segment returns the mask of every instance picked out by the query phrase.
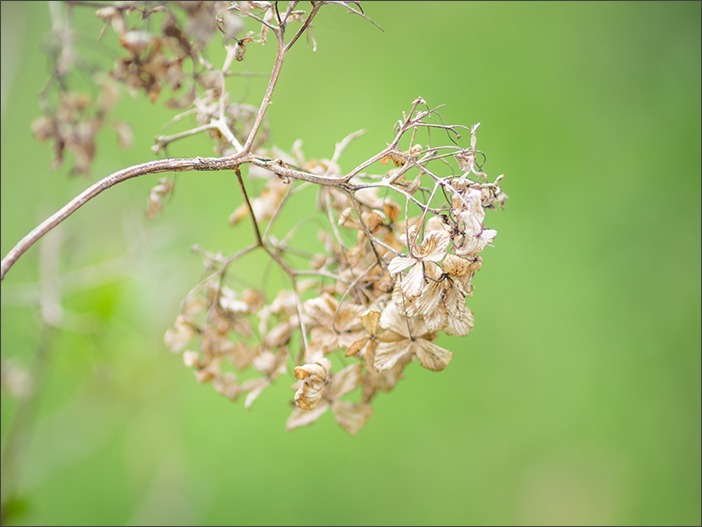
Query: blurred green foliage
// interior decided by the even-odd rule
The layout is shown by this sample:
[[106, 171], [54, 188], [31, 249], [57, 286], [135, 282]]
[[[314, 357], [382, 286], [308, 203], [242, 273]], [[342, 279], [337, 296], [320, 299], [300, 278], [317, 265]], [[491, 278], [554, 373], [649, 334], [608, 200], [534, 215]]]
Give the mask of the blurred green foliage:
[[[452, 364], [440, 374], [413, 367], [394, 392], [377, 398], [370, 424], [356, 437], [347, 436], [327, 415], [312, 427], [288, 433], [283, 429], [293, 391], [283, 378], [248, 411], [201, 385], [160, 340], [202, 268], [190, 245], [231, 252], [252, 238], [248, 224], [232, 229], [225, 220], [242, 201], [230, 174], [179, 174], [177, 190], [160, 217], [150, 222], [143, 217], [147, 193], [158, 177], [134, 180], [108, 191], [63, 224], [59, 268], [64, 275], [66, 327], [43, 333], [36, 303], [38, 247], [27, 252], [2, 283], [2, 357], [30, 368], [42, 340], [47, 346], [36, 415], [19, 460], [19, 481], [2, 481], [17, 490], [10, 524], [280, 524], [303, 525], [577, 524], [700, 525], [700, 2], [367, 2], [364, 9], [385, 31], [330, 6], [316, 21], [317, 53], [301, 42], [290, 55], [270, 109], [271, 141], [287, 150], [298, 137], [311, 157], [330, 157], [335, 141], [362, 127], [368, 133], [351, 146], [341, 164], [346, 169], [385, 146], [394, 123], [417, 95], [438, 106], [448, 123], [481, 123], [477, 144], [489, 156], [485, 169], [491, 177], [505, 172], [506, 210], [489, 214], [486, 223], [499, 231], [494, 248], [487, 250], [470, 305], [476, 316], [476, 329], [466, 337], [438, 341], [455, 352]], [[37, 95], [49, 73], [42, 41], [51, 26], [45, 3], [2, 3], [2, 255], [39, 221], [88, 185], [88, 181], [49, 171], [50, 147], [35, 143], [28, 126], [39, 113]], [[121, 119], [134, 125], [136, 140], [131, 150], [119, 150], [109, 132], [101, 138], [93, 179], [152, 157], [149, 146], [171, 114], [126, 95], [120, 104]], [[265, 73], [270, 70], [273, 48], [251, 46], [242, 68]], [[232, 88], [256, 106], [266, 76], [234, 82]], [[17, 399], [2, 391], [2, 447], [17, 413]], [[85, 11], [76, 26], [88, 50], [102, 26]], [[205, 139], [192, 139], [174, 147], [175, 155], [212, 155]], [[237, 270], [242, 281], [257, 279], [263, 259]], [[299, 202], [295, 213], [304, 216], [311, 202]]]

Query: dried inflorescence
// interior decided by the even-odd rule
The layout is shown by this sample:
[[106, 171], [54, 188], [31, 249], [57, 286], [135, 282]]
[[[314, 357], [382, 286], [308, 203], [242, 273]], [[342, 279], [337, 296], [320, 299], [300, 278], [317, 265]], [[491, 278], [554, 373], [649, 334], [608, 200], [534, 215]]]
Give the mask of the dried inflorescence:
[[[52, 140], [54, 147], [53, 169], [63, 165], [67, 151], [75, 158], [71, 173], [88, 176], [96, 151], [96, 135], [106, 125], [115, 130], [119, 144], [123, 146], [130, 143], [132, 133], [127, 123], [107, 118], [119, 100], [119, 87], [123, 87], [134, 96], [144, 95], [153, 103], [160, 101], [168, 108], [194, 110], [199, 123], [210, 123], [212, 118], [221, 118], [231, 134], [245, 136], [256, 114], [256, 108], [241, 104], [229, 103], [224, 78], [235, 73], [228, 70], [233, 62], [243, 60], [247, 42], [264, 42], [266, 31], [244, 33], [247, 14], [254, 16], [257, 3], [217, 1], [138, 2], [134, 1], [107, 3], [95, 10], [95, 15], [105, 23], [100, 39], [109, 40], [105, 35], [112, 32], [116, 38], [119, 57], [105, 74], [99, 64], [90, 63], [78, 50], [72, 25], [74, 8], [84, 6], [82, 1], [66, 1], [67, 11], [63, 14], [56, 5], [51, 6], [54, 25], [47, 47], [49, 52], [55, 59], [51, 78], [40, 94], [43, 115], [34, 120], [32, 128], [36, 138], [42, 141]], [[216, 35], [220, 35], [226, 54], [224, 66], [219, 69], [209, 62], [203, 52]], [[220, 156], [231, 152], [231, 138], [211, 126], [210, 132], [215, 141], [215, 150]], [[167, 137], [156, 142], [155, 151], [159, 151], [170, 142]], [[259, 8], [272, 13], [274, 4], [263, 2]], [[265, 140], [265, 134], [260, 134], [259, 145]]]
[[[155, 138], [154, 153], [164, 153], [174, 141], [205, 133], [212, 139], [217, 158], [180, 159], [177, 170], [232, 170], [244, 202], [229, 215], [229, 224], [235, 228], [248, 221], [253, 227], [255, 242], [228, 256], [197, 248], [204, 260], [205, 275], [186, 296], [174, 325], [165, 334], [165, 344], [181, 356], [200, 383], [208, 383], [232, 401], [244, 396], [246, 408], [281, 376], [292, 381], [288, 430], [310, 424], [329, 409], [342, 429], [355, 434], [368, 421], [374, 396], [394, 389], [407, 366], [415, 361], [430, 371], [444, 370], [454, 354], [436, 343], [440, 334], [466, 336], [474, 326], [473, 315], [466, 302], [473, 292], [472, 278], [482, 265], [482, 251], [494, 241], [497, 231], [485, 227], [485, 211], [503, 206], [506, 196], [500, 188], [501, 175], [491, 182], [483, 169], [485, 157], [476, 144], [477, 127], [444, 124], [442, 117], [420, 97], [396, 124], [394, 139], [354, 169], [343, 171], [338, 161], [348, 144], [363, 132], [357, 132], [338, 142], [330, 159], [308, 159], [297, 141], [288, 152], [266, 146], [265, 114], [285, 56], [303, 34], [311, 38], [311, 21], [325, 4], [337, 4], [366, 19], [357, 2], [313, 2], [307, 12], [291, 1], [284, 10], [275, 2], [119, 2], [102, 6], [96, 13], [116, 35], [123, 53], [105, 78], [155, 102], [169, 91], [166, 106], [183, 110], [167, 126], [193, 119], [194, 128]], [[39, 119], [34, 130], [40, 138], [56, 140], [59, 161], [65, 148], [75, 153], [78, 169], [85, 173], [94, 153], [94, 135], [117, 98], [105, 80], [101, 104], [91, 106], [86, 100], [62, 95], [57, 112]], [[225, 83], [245, 58], [248, 46], [271, 41], [274, 35], [278, 53], [268, 86], [259, 108], [239, 103]], [[315, 191], [317, 248], [312, 254], [297, 245], [298, 225], [278, 233], [287, 205]], [[287, 286], [277, 291], [262, 285], [237, 288], [237, 266], [253, 254], [261, 254], [284, 275]], [[149, 194], [147, 217], [161, 213], [164, 199], [173, 191], [174, 181], [163, 177]], [[220, 34], [226, 57], [219, 67], [213, 66], [202, 52], [216, 33]], [[71, 39], [62, 48], [56, 69], [58, 78], [67, 77]], [[460, 130], [468, 130], [469, 146], [459, 146]], [[3, 260], [3, 275], [18, 256]], [[447, 140], [445, 145], [433, 144], [438, 136]], [[39, 237], [33, 237], [21, 247], [23, 251]], [[94, 107], [98, 117], [84, 119]], [[118, 181], [134, 176], [125, 170]], [[291, 23], [295, 32], [285, 33]]]
[[[449, 364], [453, 353], [434, 342], [441, 333], [463, 337], [473, 328], [473, 316], [465, 301], [473, 294], [472, 277], [482, 266], [481, 252], [495, 239], [496, 231], [484, 227], [485, 210], [502, 206], [506, 197], [499, 185], [501, 177], [490, 183], [478, 163], [464, 160], [484, 157], [476, 148], [476, 125], [470, 129], [471, 146], [465, 150], [456, 145], [435, 147], [413, 143], [422, 128], [442, 128], [457, 136], [458, 127], [432, 124], [437, 115], [420, 97], [399, 123], [397, 136], [390, 145], [361, 165], [364, 169], [343, 173], [335, 160], [306, 161], [298, 144], [293, 155], [268, 152], [286, 166], [304, 167], [307, 172], [336, 179], [340, 186], [318, 186], [316, 203], [327, 224], [318, 234], [322, 251], [307, 258], [307, 265], [294, 266], [296, 247], [261, 234], [261, 242], [230, 257], [204, 253], [207, 272], [201, 284], [188, 295], [175, 326], [166, 333], [166, 342], [175, 352], [187, 349], [182, 356], [201, 382], [212, 382], [217, 390], [233, 398], [246, 393], [246, 407], [278, 376], [289, 371], [295, 377], [292, 413], [286, 424], [289, 430], [308, 424], [330, 409], [340, 426], [352, 434], [358, 431], [371, 416], [371, 402], [377, 393], [391, 391], [402, 377], [404, 368], [414, 360], [427, 369], [438, 372]], [[311, 187], [305, 182], [286, 182], [269, 170], [253, 167], [248, 175], [266, 179], [263, 191], [234, 212], [229, 222], [235, 224], [248, 216], [260, 235], [265, 222], [267, 234], [292, 195]], [[256, 249], [263, 250], [290, 278], [290, 288], [280, 291], [266, 303], [266, 290], [235, 292], [225, 285], [229, 268]], [[437, 176], [434, 167], [450, 167], [449, 175]], [[398, 146], [406, 137], [411, 143], [404, 150]], [[249, 370], [262, 376], [249, 377]], [[382, 173], [369, 172], [377, 166]]]

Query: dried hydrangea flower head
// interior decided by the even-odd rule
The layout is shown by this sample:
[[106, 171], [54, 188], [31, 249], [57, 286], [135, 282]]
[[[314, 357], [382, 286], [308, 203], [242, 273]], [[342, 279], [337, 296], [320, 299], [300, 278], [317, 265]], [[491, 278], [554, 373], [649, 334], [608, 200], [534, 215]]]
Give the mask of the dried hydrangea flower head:
[[[346, 140], [338, 144], [331, 160], [306, 160], [298, 142], [291, 153], [264, 152], [279, 161], [250, 171], [266, 181], [262, 191], [233, 212], [231, 224], [236, 226], [248, 216], [262, 242], [227, 258], [204, 253], [208, 272], [203, 282], [191, 292], [182, 312], [189, 313], [195, 303], [207, 315], [201, 325], [183, 324], [181, 314], [165, 340], [175, 352], [183, 348], [182, 339], [189, 335], [200, 342], [201, 359], [190, 363], [197, 373], [206, 366], [223, 369], [225, 360], [238, 376], [246, 369], [262, 374], [269, 382], [286, 371], [292, 371], [294, 395], [290, 401], [294, 408], [286, 426], [289, 430], [312, 423], [330, 409], [340, 427], [355, 434], [369, 419], [375, 394], [392, 390], [402, 377], [404, 368], [415, 360], [427, 370], [440, 371], [449, 365], [453, 353], [434, 342], [441, 333], [465, 337], [474, 326], [473, 315], [465, 300], [473, 294], [472, 278], [482, 265], [481, 252], [495, 240], [496, 232], [485, 227], [485, 210], [502, 206], [506, 197], [499, 185], [501, 176], [491, 183], [475, 159], [485, 156], [476, 149], [476, 126], [470, 129], [471, 145], [467, 150], [454, 144], [436, 147], [413, 144], [419, 131], [432, 127], [450, 131], [452, 139], [458, 139], [460, 126], [442, 125], [437, 113], [419, 97], [400, 122], [393, 142], [351, 171], [343, 172], [337, 163]], [[214, 347], [207, 339], [225, 297], [234, 303], [231, 290], [225, 288], [227, 272], [256, 249], [261, 250], [289, 277], [290, 288], [281, 290], [260, 308], [245, 304], [214, 332], [221, 341]], [[295, 166], [335, 184], [316, 185], [318, 215], [323, 221], [318, 233], [320, 251], [299, 263], [294, 234], [281, 241], [272, 236], [274, 224], [293, 197], [316, 190], [305, 181], [288, 179], [271, 168]], [[280, 370], [258, 371], [255, 362], [236, 359], [243, 348], [253, 358], [265, 353], [282, 358]], [[437, 166], [452, 167], [448, 175], [437, 175]], [[244, 384], [228, 393], [243, 394], [250, 390]], [[210, 349], [218, 350], [219, 361], [212, 363]], [[214, 382], [215, 377], [198, 375], [200, 382]], [[267, 296], [263, 287], [254, 297], [259, 301]], [[208, 295], [213, 283], [220, 293]]]

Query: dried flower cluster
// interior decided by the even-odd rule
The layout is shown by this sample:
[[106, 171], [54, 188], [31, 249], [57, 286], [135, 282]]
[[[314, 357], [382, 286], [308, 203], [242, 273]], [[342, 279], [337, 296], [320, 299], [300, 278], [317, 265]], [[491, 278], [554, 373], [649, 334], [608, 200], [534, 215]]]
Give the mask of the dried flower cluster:
[[[356, 132], [337, 143], [330, 159], [307, 159], [298, 140], [289, 152], [266, 146], [265, 114], [286, 53], [304, 33], [309, 37], [313, 18], [324, 5], [335, 4], [367, 19], [357, 2], [312, 2], [309, 10], [298, 9], [298, 2], [288, 2], [285, 10], [276, 2], [119, 2], [101, 5], [95, 14], [113, 30], [124, 53], [106, 77], [155, 102], [167, 91], [166, 106], [183, 110], [168, 125], [194, 120], [194, 128], [155, 138], [154, 153], [163, 153], [175, 141], [203, 133], [212, 137], [217, 158], [167, 159], [126, 169], [106, 178], [107, 184], [93, 186], [33, 232], [3, 260], [3, 276], [18, 257], [43, 234], [105, 188], [134, 176], [173, 170], [231, 170], [244, 201], [228, 218], [233, 229], [246, 222], [252, 224], [255, 242], [228, 256], [195, 247], [204, 258], [205, 274], [187, 295], [174, 325], [165, 333], [165, 344], [181, 356], [200, 383], [209, 383], [220, 393], [233, 400], [244, 397], [247, 409], [277, 378], [293, 379], [290, 403], [294, 407], [286, 425], [289, 430], [312, 423], [329, 409], [341, 428], [354, 434], [368, 422], [375, 394], [393, 390], [412, 361], [433, 372], [446, 368], [453, 353], [435, 343], [441, 333], [465, 337], [473, 328], [473, 316], [465, 301], [473, 294], [472, 278], [482, 265], [481, 252], [494, 241], [497, 232], [485, 227], [485, 210], [503, 206], [506, 196], [500, 188], [501, 175], [491, 182], [483, 169], [485, 155], [476, 148], [476, 126], [446, 125], [438, 112], [419, 97], [396, 124], [393, 140], [353, 169], [344, 171], [338, 162], [349, 143], [363, 132]], [[91, 105], [84, 99], [62, 96], [57, 111], [38, 120], [34, 130], [40, 138], [56, 140], [58, 161], [66, 148], [74, 153], [79, 171], [85, 173], [95, 151], [92, 137], [116, 99], [102, 95], [104, 102]], [[258, 108], [233, 101], [225, 80], [236, 74], [249, 44], [265, 44], [274, 35], [278, 53], [265, 96]], [[318, 249], [311, 254], [296, 245], [296, 226], [276, 234], [287, 204], [315, 191]], [[289, 287], [273, 292], [267, 286], [236, 287], [232, 271], [253, 253], [263, 254], [286, 278]], [[149, 193], [147, 216], [159, 214], [175, 183], [166, 176]], [[217, 32], [221, 34], [226, 56], [220, 68], [212, 65], [202, 52]], [[98, 113], [84, 131], [86, 108]], [[469, 146], [459, 146], [463, 129], [468, 130]], [[71, 55], [70, 38], [59, 56]], [[71, 70], [65, 65], [55, 68], [65, 76]], [[434, 145], [435, 137], [446, 138], [446, 145]], [[285, 31], [291, 23], [296, 26], [292, 36]], [[263, 187], [257, 194], [249, 194], [256, 184]], [[68, 5], [95, 4], [75, 1]]]
[[[438, 371], [448, 366], [453, 353], [434, 343], [440, 332], [463, 337], [473, 328], [473, 316], [465, 301], [472, 293], [471, 279], [482, 264], [480, 253], [493, 241], [497, 232], [484, 226], [485, 211], [502, 205], [506, 197], [499, 187], [499, 177], [491, 184], [475, 159], [483, 154], [476, 149], [476, 125], [470, 129], [470, 148], [463, 149], [457, 146], [427, 147], [414, 142], [418, 129], [440, 128], [456, 135], [459, 127], [431, 124], [437, 114], [420, 98], [398, 124], [398, 134], [389, 146], [349, 173], [343, 173], [336, 162], [347, 140], [339, 144], [332, 160], [307, 161], [297, 144], [291, 156], [279, 151], [269, 153], [280, 165], [302, 167], [305, 171], [339, 181], [340, 186], [317, 186], [317, 205], [328, 226], [318, 232], [322, 251], [307, 258], [308, 264], [294, 269], [292, 255], [299, 252], [292, 244], [280, 242], [268, 233], [290, 197], [309, 187], [308, 183], [287, 181], [270, 171], [254, 166], [247, 175], [267, 181], [262, 193], [233, 212], [230, 222], [235, 224], [249, 216], [261, 238], [259, 243], [229, 257], [204, 252], [207, 272], [202, 282], [187, 296], [176, 324], [164, 335], [168, 347], [182, 354], [200, 382], [211, 382], [217, 391], [234, 400], [244, 394], [246, 408], [277, 378], [291, 370], [295, 378], [292, 414], [286, 423], [288, 430], [311, 423], [329, 408], [341, 427], [355, 434], [370, 418], [372, 400], [377, 393], [394, 389], [405, 367], [415, 359], [426, 369]], [[263, 250], [290, 278], [290, 286], [267, 301], [265, 289], [236, 291], [225, 284], [229, 266], [257, 248]], [[433, 165], [450, 168], [450, 175], [438, 176]], [[256, 374], [240, 381], [241, 372], [249, 370]], [[409, 142], [405, 150], [398, 146], [407, 135]], [[267, 221], [265, 235], [259, 232]]]
[[[39, 141], [52, 140], [54, 145], [53, 169], [63, 165], [66, 151], [74, 157], [73, 174], [90, 175], [90, 166], [96, 153], [96, 135], [106, 123], [115, 130], [119, 144], [125, 146], [130, 145], [132, 133], [128, 123], [106, 119], [119, 100], [119, 85], [123, 86], [133, 95], [144, 94], [154, 103], [162, 99], [163, 92], [171, 95], [162, 102], [169, 108], [190, 110], [200, 123], [210, 125], [212, 118], [222, 118], [231, 134], [246, 135], [258, 109], [242, 104], [231, 104], [224, 84], [224, 78], [237, 73], [229, 71], [232, 60], [243, 61], [247, 42], [265, 42], [267, 28], [256, 36], [252, 30], [244, 34], [246, 14], [256, 16], [253, 11], [260, 10], [272, 14], [274, 4], [267, 2], [185, 1], [138, 2], [130, 1], [107, 3], [95, 10], [96, 17], [104, 21], [103, 36], [113, 30], [122, 54], [109, 71], [103, 72], [94, 64], [86, 64], [87, 59], [76, 49], [76, 37], [72, 27], [73, 9], [91, 2], [67, 1], [67, 12], [57, 12], [57, 6], [52, 7], [54, 26], [48, 46], [49, 53], [54, 56], [54, 67], [49, 82], [39, 96], [44, 114], [33, 122], [32, 130]], [[214, 36], [220, 34], [227, 56], [222, 68], [218, 69], [207, 60], [203, 52]], [[217, 154], [231, 153], [231, 139], [211, 126]], [[79, 91], [76, 87], [91, 70], [90, 83]], [[156, 152], [169, 142], [167, 138], [154, 146]], [[259, 145], [266, 139], [265, 133], [258, 137]], [[299, 18], [299, 11], [290, 16]]]

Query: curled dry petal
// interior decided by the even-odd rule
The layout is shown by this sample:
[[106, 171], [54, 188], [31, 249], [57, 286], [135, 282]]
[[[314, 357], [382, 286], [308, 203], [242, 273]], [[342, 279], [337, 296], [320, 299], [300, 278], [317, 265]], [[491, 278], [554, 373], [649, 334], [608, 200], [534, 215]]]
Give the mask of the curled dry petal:
[[467, 190], [458, 195], [453, 195], [453, 204], [454, 208], [467, 211], [475, 215], [480, 223], [484, 221], [485, 212], [482, 203], [482, 191], [475, 188], [468, 188]]
[[496, 230], [486, 229], [476, 236], [466, 237], [462, 244], [454, 246], [454, 251], [456, 255], [463, 256], [467, 258], [475, 258], [486, 246], [491, 244], [497, 234]]
[[328, 379], [331, 366], [331, 362], [327, 358], [323, 358], [312, 364], [307, 364], [294, 368], [294, 375], [303, 382], [295, 394], [294, 399], [296, 406], [304, 410], [313, 410], [320, 402]]
[[342, 306], [334, 297], [325, 292], [319, 297], [304, 302], [304, 310], [308, 320], [308, 327], [311, 327], [309, 350], [325, 355], [330, 353], [341, 347], [345, 348], [352, 344], [362, 335], [358, 316], [363, 312], [363, 307], [346, 301]]
[[331, 367], [331, 363], [328, 359], [324, 358], [319, 361], [312, 364], [307, 364], [293, 368], [295, 377], [306, 382], [324, 382], [328, 377]]
[[375, 339], [373, 339], [368, 342], [366, 346], [363, 350], [363, 357], [365, 361], [366, 369], [370, 371], [374, 370], [375, 353], [379, 342]]
[[484, 229], [480, 235], [481, 242], [483, 246], [491, 245], [497, 235], [497, 231], [492, 229]]
[[468, 210], [465, 210], [457, 213], [458, 227], [461, 233], [465, 236], [477, 236], [482, 231], [483, 227], [482, 221], [479, 216]]

